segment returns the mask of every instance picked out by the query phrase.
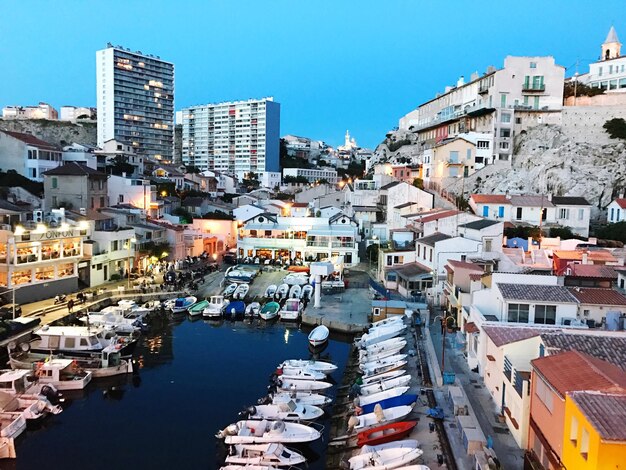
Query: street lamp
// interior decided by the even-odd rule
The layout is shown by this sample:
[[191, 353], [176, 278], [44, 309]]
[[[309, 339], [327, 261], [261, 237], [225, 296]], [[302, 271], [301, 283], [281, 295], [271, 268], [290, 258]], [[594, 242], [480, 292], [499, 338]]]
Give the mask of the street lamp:
[[131, 245], [137, 241], [135, 238], [131, 238], [128, 242], [127, 244], [128, 254], [128, 263], [127, 277], [128, 279], [127, 284], [129, 291], [130, 289], [131, 285], [131, 275], [130, 277], [131, 271]]

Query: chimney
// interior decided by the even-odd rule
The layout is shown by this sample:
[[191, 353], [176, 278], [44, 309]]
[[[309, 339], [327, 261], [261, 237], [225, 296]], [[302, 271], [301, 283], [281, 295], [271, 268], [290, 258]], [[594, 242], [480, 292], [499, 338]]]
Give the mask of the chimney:
[[582, 257], [582, 264], [584, 265], [588, 264], [588, 254], [587, 252], [583, 252]]
[[446, 86], [444, 90], [444, 93], [446, 93], [450, 92], [453, 88], [452, 86]]
[[472, 73], [470, 79], [470, 81], [474, 81], [479, 79], [479, 74], [476, 70], [476, 72]]
[[506, 199], [510, 200], [511, 198], [511, 196], [509, 190], [506, 190], [506, 191], [505, 195]]
[[552, 193], [548, 193], [547, 196], [548, 201], [552, 201]]
[[126, 172], [122, 172], [122, 177], [125, 178], [126, 178]]
[[464, 76], [460, 76], [457, 82], [456, 86], [459, 87], [463, 86], [465, 84], [464, 80]]

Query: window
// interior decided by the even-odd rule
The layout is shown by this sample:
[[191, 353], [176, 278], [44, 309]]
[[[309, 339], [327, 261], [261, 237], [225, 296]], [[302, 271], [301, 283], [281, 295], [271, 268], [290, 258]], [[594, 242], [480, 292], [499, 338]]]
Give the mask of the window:
[[553, 408], [553, 395], [551, 391], [545, 382], [538, 376], [536, 376], [535, 394], [552, 414]]
[[520, 117], [516, 117], [515, 120], [515, 124], [520, 124], [522, 123], [522, 119]]
[[52, 183], [52, 188], [56, 189], [58, 186], [58, 179], [55, 177], [53, 177], [51, 181]]
[[498, 211], [498, 217], [500, 218], [504, 217], [504, 206], [499, 206]]
[[483, 141], [479, 140], [478, 142], [477, 140], [477, 148], [480, 149], [489, 149], [489, 141]]
[[533, 105], [533, 109], [539, 109], [539, 103], [540, 97], [538, 96], [533, 97], [534, 100]]
[[429, 261], [432, 262], [433, 256], [433, 250], [431, 247], [429, 254]]
[[528, 323], [529, 317], [529, 304], [508, 304], [508, 314], [507, 321], [511, 322], [522, 323]]
[[584, 218], [584, 209], [578, 209], [578, 215], [577, 219], [580, 221], [582, 221]]
[[516, 219], [521, 221], [523, 213], [523, 209], [522, 207], [518, 207], [517, 209], [516, 207]]
[[118, 249], [118, 242], [119, 241], [115, 240], [111, 242], [111, 251], [117, 251]]
[[36, 178], [37, 176], [37, 172], [36, 168], [31, 168], [29, 172], [30, 172], [30, 177], [32, 178]]
[[388, 266], [392, 266], [393, 264], [393, 256], [388, 255], [387, 258], [387, 260], [386, 265]]
[[499, 142], [499, 148], [503, 150], [505, 150], [509, 149], [509, 142], [505, 142], [501, 141], [503, 142]]
[[511, 135], [511, 131], [510, 129], [502, 128], [500, 130], [500, 137], [505, 138], [509, 138]]
[[537, 63], [535, 62], [530, 62], [530, 65], [529, 65], [531, 69], [535, 69], [537, 67]]
[[449, 159], [450, 163], [459, 163], [459, 152], [457, 151], [450, 151], [450, 154]]
[[575, 447], [577, 446], [578, 426], [578, 422], [575, 416], [572, 416], [570, 428], [570, 440]]
[[95, 207], [94, 197], [91, 197], [91, 209], [94, 209]]
[[57, 196], [52, 196], [52, 204], [53, 208], [57, 208], [58, 206]]
[[582, 457], [587, 461], [589, 449], [589, 435], [588, 431], [584, 428], [582, 430], [581, 443], [580, 452]]
[[491, 252], [492, 250], [492, 240], [490, 239], [485, 239], [484, 251], [487, 252]]
[[499, 107], [503, 108], [506, 108], [506, 104], [507, 98], [506, 94], [502, 93], [500, 94], [501, 104], [500, 102], [501, 106]]
[[374, 308], [373, 315], [375, 316], [379, 316], [381, 313], [381, 309], [379, 308]]
[[569, 219], [569, 209], [565, 208], [560, 208], [559, 211], [558, 218], [561, 219]]
[[540, 324], [545, 324], [556, 325], [556, 306], [552, 305], [535, 305], [535, 323]]
[[509, 113], [502, 113], [501, 116], [501, 122], [506, 123], [512, 122], [511, 121], [511, 114]]
[[100, 206], [98, 207], [105, 207], [105, 200], [104, 196], [101, 196], [100, 199]]
[[64, 341], [64, 347], [67, 349], [71, 349], [75, 348], [75, 338], [71, 337], [66, 337]]

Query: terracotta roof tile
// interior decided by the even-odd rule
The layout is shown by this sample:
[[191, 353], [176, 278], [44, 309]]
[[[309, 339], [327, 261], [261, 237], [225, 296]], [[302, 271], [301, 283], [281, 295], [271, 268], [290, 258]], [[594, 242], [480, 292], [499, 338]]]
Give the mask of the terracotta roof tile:
[[626, 372], [614, 365], [576, 350], [570, 350], [532, 360], [531, 363], [538, 373], [563, 397], [567, 392], [581, 390], [594, 390], [612, 392], [626, 392]]
[[478, 204], [483, 203], [491, 203], [506, 204], [510, 205], [511, 201], [506, 195], [498, 194], [471, 194], [471, 198], [474, 202]]
[[626, 441], [626, 395], [620, 394], [611, 394], [588, 391], [582, 392], [572, 392], [571, 398], [585, 416], [589, 422], [599, 433], [602, 439], [617, 441]]
[[437, 212], [429, 211], [422, 214], [418, 213], [405, 215], [406, 218], [414, 218], [415, 222], [425, 223], [434, 221], [449, 217], [455, 216], [461, 212], [454, 210], [444, 210], [442, 211], [435, 211]]
[[622, 208], [626, 209], [626, 198], [617, 198], [613, 201], [615, 202]]
[[615, 365], [626, 371], [626, 335], [618, 336], [591, 334], [584, 334], [584, 332], [544, 331], [541, 335], [541, 339], [545, 347], [549, 354], [555, 354], [559, 351], [577, 350]]
[[[566, 269], [566, 276], [571, 277], [597, 278], [608, 279], [616, 279], [617, 277], [616, 270], [611, 266], [600, 265], [580, 264], [571, 262]], [[567, 274], [567, 270], [569, 270], [569, 274]]]
[[36, 137], [31, 134], [17, 132], [4, 130], [0, 130], [2, 132], [29, 145], [44, 149], [51, 150], [60, 150], [59, 148], [52, 144], [44, 141]]
[[612, 289], [606, 288], [588, 288], [574, 287], [569, 289], [570, 293], [582, 304], [589, 304], [613, 306], [615, 305], [626, 306], [626, 296]]
[[482, 273], [484, 272], [483, 268], [482, 268], [478, 265], [474, 263], [463, 261], [452, 260], [448, 260], [448, 264], [456, 268], [468, 269], [474, 271], [476, 271]]
[[513, 284], [503, 283], [496, 283], [504, 299], [511, 300], [523, 300], [544, 302], [577, 303], [577, 300], [564, 286], [537, 285]]
[[609, 251], [601, 249], [597, 250], [557, 250], [553, 251], [553, 255], [561, 259], [574, 260], [582, 260], [584, 254], [588, 254], [587, 255], [588, 260], [593, 261], [615, 262], [617, 260], [615, 258]]

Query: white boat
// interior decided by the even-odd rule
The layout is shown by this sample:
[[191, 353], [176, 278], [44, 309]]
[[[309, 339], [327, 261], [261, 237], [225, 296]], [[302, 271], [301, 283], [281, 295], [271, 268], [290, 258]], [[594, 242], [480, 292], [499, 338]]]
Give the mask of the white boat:
[[209, 297], [209, 303], [202, 312], [202, 316], [208, 318], [218, 318], [222, 316], [223, 309], [229, 304], [229, 300], [225, 299], [223, 295], [217, 295]]
[[301, 299], [304, 300], [309, 301], [312, 299], [314, 291], [314, 287], [310, 284], [305, 284], [307, 285], [302, 286], [301, 295]]
[[402, 387], [408, 385], [412, 377], [408, 374], [402, 376], [387, 380], [370, 384], [363, 386], [361, 386], [360, 391], [361, 395], [368, 395], [372, 394], [397, 387]]
[[327, 375], [329, 375], [339, 368], [336, 365], [329, 362], [321, 361], [309, 360], [295, 359], [291, 359], [285, 361], [278, 366], [285, 370], [291, 368], [302, 368], [304, 367], [310, 370], [313, 370], [321, 372]]
[[370, 324], [370, 329], [392, 324], [394, 324], [397, 322], [403, 323], [404, 321], [405, 315], [403, 314], [401, 315], [396, 315], [390, 316], [382, 320], [377, 321]]
[[299, 299], [301, 298], [301, 294], [302, 288], [298, 285], [292, 285], [290, 289], [289, 294], [289, 298], [294, 299]]
[[395, 470], [431, 470], [429, 466], [416, 464], [415, 465], [411, 465], [399, 467]]
[[41, 385], [52, 385], [59, 390], [82, 390], [89, 384], [92, 378], [92, 372], [83, 370], [77, 363], [70, 359], [64, 359], [56, 358], [48, 361], [37, 363], [34, 371], [34, 375]]
[[289, 291], [289, 285], [283, 283], [279, 285], [276, 291], [275, 296], [276, 300], [281, 300], [287, 298]]
[[301, 454], [295, 451], [288, 449], [284, 445], [275, 443], [269, 444], [240, 444], [236, 445], [231, 448], [231, 453], [226, 457], [225, 462], [230, 464], [245, 465], [246, 470], [254, 470], [250, 465], [267, 465], [276, 467], [291, 466], [298, 465], [306, 462], [306, 458]]
[[280, 309], [280, 304], [276, 302], [267, 302], [261, 309], [259, 315], [261, 319], [268, 321], [273, 319], [277, 317]]
[[312, 393], [312, 392], [301, 391], [299, 392], [278, 392], [272, 395], [271, 396], [271, 403], [276, 404], [286, 403], [293, 401], [297, 404], [306, 405], [310, 405], [319, 407], [323, 407], [331, 404], [332, 400], [331, 398], [321, 394]]
[[367, 347], [398, 336], [404, 333], [406, 326], [402, 324], [398, 324], [396, 325], [389, 325], [385, 327], [378, 329], [371, 333], [367, 333], [362, 336], [357, 342], [357, 346], [362, 347]]
[[282, 390], [291, 391], [293, 390], [298, 391], [317, 391], [326, 389], [332, 387], [332, 384], [323, 381], [305, 380], [298, 380], [279, 377], [277, 380], [278, 388]]
[[367, 395], [363, 395], [358, 397], [358, 402], [359, 406], [363, 406], [378, 402], [384, 400], [388, 398], [393, 398], [404, 394], [411, 388], [407, 386], [403, 386], [401, 387], [396, 387], [379, 392]]
[[248, 419], [263, 419], [274, 420], [297, 421], [303, 420], [312, 421], [321, 417], [324, 413], [321, 408], [311, 405], [296, 404], [293, 400], [287, 403], [262, 405], [251, 406], [247, 409]]
[[187, 313], [187, 309], [194, 305], [197, 301], [197, 298], [194, 296], [188, 296], [186, 297], [181, 297], [174, 299], [173, 305], [172, 303], [170, 308], [173, 314]]
[[282, 282], [290, 286], [296, 285], [301, 286], [308, 284], [309, 278], [308, 274], [303, 273], [293, 272], [284, 277]]
[[395, 354], [381, 359], [368, 362], [360, 362], [359, 368], [363, 371], [370, 371], [385, 366], [398, 364], [402, 362], [406, 362], [407, 354]]
[[406, 369], [399, 369], [379, 374], [372, 376], [367, 376], [361, 377], [362, 385], [367, 385], [373, 383], [379, 382], [401, 376], [407, 374]]
[[246, 306], [245, 312], [245, 316], [250, 317], [258, 317], [261, 309], [261, 306], [259, 302], [252, 302]]
[[25, 431], [27, 426], [26, 420], [22, 413], [18, 412], [0, 412], [0, 437], [4, 438], [15, 439]]
[[0, 410], [11, 412], [18, 412], [22, 413], [25, 419], [34, 421], [44, 417], [50, 414], [58, 414], [63, 411], [62, 407], [58, 405], [52, 405], [48, 399], [41, 395], [18, 395], [2, 391], [0, 391]]
[[229, 464], [229, 465], [222, 466], [219, 470], [275, 470], [278, 468], [274, 466], [262, 465], [256, 465], [252, 464], [248, 465]]
[[311, 331], [308, 336], [308, 340], [311, 346], [316, 347], [321, 345], [327, 342], [330, 332], [327, 326], [323, 325], [319, 325]]
[[394, 349], [401, 345], [404, 347], [407, 343], [405, 339], [401, 337], [396, 337], [373, 344], [365, 348], [359, 350], [369, 355], [377, 354], [386, 351], [390, 349]]
[[233, 299], [237, 299], [242, 300], [244, 299], [249, 291], [249, 285], [245, 283], [240, 283], [233, 294]]
[[400, 343], [395, 347], [374, 353], [368, 353], [367, 350], [359, 350], [359, 362], [362, 363], [378, 361], [383, 359], [389, 357], [393, 356], [399, 353], [404, 348], [404, 344]]
[[359, 470], [363, 469], [374, 470], [388, 470], [397, 469], [413, 462], [419, 458], [423, 453], [422, 449], [407, 447], [394, 447], [381, 449], [369, 452], [364, 452], [349, 459], [349, 465], [351, 470]]
[[281, 421], [255, 420], [243, 420], [229, 426], [223, 430], [218, 432], [216, 438], [224, 438], [226, 444], [282, 443], [302, 443], [315, 441], [321, 437], [320, 432], [312, 427], [296, 423], [292, 423]]
[[277, 290], [277, 286], [272, 284], [267, 287], [265, 291], [264, 296], [266, 298], [272, 299], [275, 295]]
[[419, 446], [419, 441], [412, 439], [402, 439], [376, 445], [365, 445], [361, 447], [360, 454], [380, 451], [385, 449], [396, 448], [402, 448], [417, 449]]
[[278, 368], [276, 372], [277, 376], [293, 380], [324, 380], [326, 376], [324, 373], [303, 367], [298, 369], [294, 368], [287, 368], [286, 370], [282, 368]]
[[111, 329], [120, 334], [132, 334], [142, 329], [144, 325], [141, 318], [127, 318], [121, 309], [117, 311], [112, 310], [99, 312], [90, 312], [86, 315], [80, 318], [81, 321], [90, 326], [98, 326]]
[[279, 312], [279, 316], [282, 321], [297, 321], [301, 314], [303, 309], [303, 305], [299, 299], [287, 299]]
[[413, 408], [414, 407], [406, 405], [383, 409], [380, 405], [376, 404], [374, 412], [361, 415], [354, 417], [359, 421], [354, 427], [355, 431], [359, 432], [372, 427], [401, 420], [410, 414]]
[[372, 377], [403, 368], [407, 365], [408, 361], [406, 360], [401, 360], [397, 362], [392, 362], [382, 363], [369, 368], [362, 369], [363, 374], [367, 378]]
[[233, 295], [237, 289], [238, 285], [237, 283], [230, 283], [225, 289], [223, 293], [224, 298], [225, 297], [228, 297]]

